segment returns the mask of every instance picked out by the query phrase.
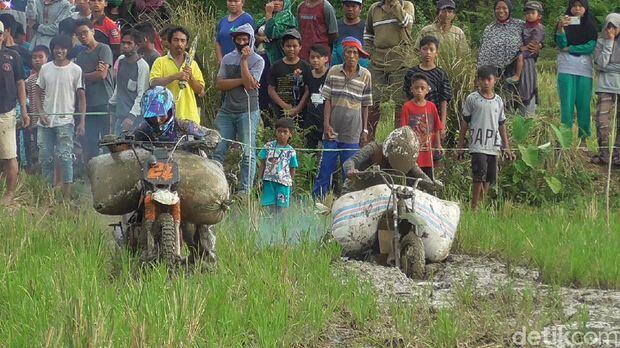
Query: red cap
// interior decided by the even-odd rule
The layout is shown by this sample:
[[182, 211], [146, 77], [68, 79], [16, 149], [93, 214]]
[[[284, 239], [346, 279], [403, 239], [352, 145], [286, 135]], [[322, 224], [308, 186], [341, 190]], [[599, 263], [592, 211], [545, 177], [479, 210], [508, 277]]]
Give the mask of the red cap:
[[354, 47], [358, 50], [360, 57], [367, 58], [370, 56], [363, 48], [361, 42], [357, 39], [353, 37], [349, 36], [350, 37], [345, 37], [342, 41], [343, 50], [344, 49], [348, 47]]

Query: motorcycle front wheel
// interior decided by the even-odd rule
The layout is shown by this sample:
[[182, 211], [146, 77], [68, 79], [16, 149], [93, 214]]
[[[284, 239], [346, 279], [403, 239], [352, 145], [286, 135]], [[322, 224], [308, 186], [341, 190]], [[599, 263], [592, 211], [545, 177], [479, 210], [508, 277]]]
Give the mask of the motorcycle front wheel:
[[158, 222], [159, 222], [161, 237], [160, 241], [161, 245], [161, 255], [164, 262], [170, 269], [172, 269], [177, 266], [178, 261], [177, 248], [176, 249], [178, 236], [176, 232], [175, 225], [172, 215], [168, 213], [162, 213], [159, 217]]
[[425, 272], [425, 249], [421, 238], [413, 231], [410, 231], [401, 241], [401, 267], [406, 276], [412, 279], [423, 279]]

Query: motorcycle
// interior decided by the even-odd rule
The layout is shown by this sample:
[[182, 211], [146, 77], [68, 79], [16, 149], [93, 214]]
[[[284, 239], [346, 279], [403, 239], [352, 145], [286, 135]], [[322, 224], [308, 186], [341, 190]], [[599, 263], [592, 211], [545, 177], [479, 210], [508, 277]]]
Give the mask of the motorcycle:
[[[163, 261], [168, 267], [173, 268], [187, 261], [181, 256], [181, 249], [183, 238], [180, 228], [181, 224], [182, 208], [178, 190], [181, 175], [175, 153], [176, 149], [182, 149], [193, 153], [200, 152], [204, 153], [210, 150], [205, 141], [201, 140], [185, 140], [186, 135], [176, 142], [136, 141], [130, 135], [123, 138], [104, 138], [98, 145], [108, 147], [111, 153], [128, 150], [132, 150], [142, 170], [142, 176], [138, 184], [140, 195], [137, 206], [133, 212], [125, 215], [120, 223], [113, 224], [115, 237], [120, 244], [125, 244], [133, 254], [140, 253], [142, 262], [146, 263], [158, 260]], [[150, 154], [143, 163], [136, 150], [140, 148], [147, 150]]]

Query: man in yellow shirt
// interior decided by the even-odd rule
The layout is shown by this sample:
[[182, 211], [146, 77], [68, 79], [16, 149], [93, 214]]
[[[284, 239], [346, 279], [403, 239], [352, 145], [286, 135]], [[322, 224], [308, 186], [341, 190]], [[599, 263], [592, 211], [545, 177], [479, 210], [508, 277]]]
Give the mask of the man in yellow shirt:
[[[194, 59], [189, 66], [185, 66], [185, 62], [187, 55], [186, 49], [189, 43], [190, 36], [188, 31], [182, 27], [178, 26], [170, 29], [167, 37], [169, 45], [169, 51], [167, 55], [156, 59], [151, 70], [150, 77], [150, 83], [151, 87], [158, 86], [164, 86], [171, 90], [176, 100], [176, 110], [177, 118], [190, 120], [200, 125], [200, 116], [196, 101], [196, 94], [202, 94], [205, 87], [205, 82], [201, 70]], [[180, 86], [185, 84], [184, 89]]]

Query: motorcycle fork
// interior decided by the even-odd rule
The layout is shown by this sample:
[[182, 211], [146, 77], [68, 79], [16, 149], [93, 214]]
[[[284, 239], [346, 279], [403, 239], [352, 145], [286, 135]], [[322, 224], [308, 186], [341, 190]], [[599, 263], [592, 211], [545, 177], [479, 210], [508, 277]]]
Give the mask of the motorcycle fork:
[[180, 233], [181, 211], [181, 205], [179, 201], [175, 205], [169, 206], [162, 206], [152, 199], [152, 193], [148, 193], [145, 198], [145, 228], [147, 232], [147, 250], [153, 250], [154, 246], [154, 240], [152, 231], [152, 227], [162, 212], [169, 212], [173, 218], [175, 230], [175, 234], [177, 235], [177, 243], [175, 248], [177, 255], [180, 255], [182, 240], [182, 234]]

